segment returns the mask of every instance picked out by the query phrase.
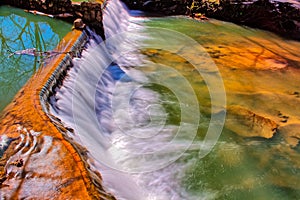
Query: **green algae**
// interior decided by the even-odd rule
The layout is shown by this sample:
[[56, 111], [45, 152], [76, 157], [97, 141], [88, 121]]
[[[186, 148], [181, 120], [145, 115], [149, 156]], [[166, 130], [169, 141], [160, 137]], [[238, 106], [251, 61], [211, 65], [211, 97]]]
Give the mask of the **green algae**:
[[[177, 162], [185, 162], [187, 166], [185, 174], [180, 181], [187, 192], [192, 196], [202, 197], [206, 199], [296, 199], [300, 197], [299, 179], [300, 171], [300, 152], [298, 143], [297, 126], [300, 122], [298, 92], [300, 88], [300, 42], [284, 39], [272, 33], [215, 20], [203, 21], [192, 20], [184, 17], [169, 17], [165, 18], [155, 18], [145, 22], [149, 26], [170, 29], [185, 34], [198, 42], [209, 54], [216, 64], [222, 76], [226, 90], [227, 106], [239, 106], [278, 124], [279, 128], [286, 131], [277, 131], [273, 137], [265, 140], [266, 136], [248, 132], [251, 137], [247, 138], [247, 129], [243, 134], [232, 130], [225, 124], [221, 137], [212, 151], [205, 158], [198, 158], [199, 150], [194, 149], [186, 152], [188, 156], [182, 158]], [[178, 56], [159, 50], [152, 49], [144, 52], [151, 61], [173, 67], [188, 80], [196, 92], [202, 116], [196, 139], [194, 144], [202, 140], [210, 120], [210, 97], [206, 84], [200, 74], [195, 73], [191, 65], [183, 59], [178, 59]], [[237, 116], [230, 119], [236, 128], [240, 126]], [[293, 135], [292, 139], [289, 135]]]

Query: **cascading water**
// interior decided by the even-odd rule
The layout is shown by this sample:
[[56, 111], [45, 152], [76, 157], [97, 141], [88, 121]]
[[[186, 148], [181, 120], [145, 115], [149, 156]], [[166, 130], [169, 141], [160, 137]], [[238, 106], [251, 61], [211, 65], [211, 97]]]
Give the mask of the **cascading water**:
[[[81, 58], [73, 59], [73, 65], [62, 85], [51, 98], [51, 113], [61, 119], [64, 125], [73, 129], [67, 135], [88, 149], [89, 162], [93, 170], [97, 170], [102, 174], [104, 187], [119, 199], [236, 199], [293, 199], [300, 196], [299, 181], [300, 168], [299, 149], [297, 137], [300, 120], [298, 104], [299, 96], [300, 56], [296, 53], [300, 46], [300, 42], [284, 40], [268, 32], [247, 28], [216, 20], [198, 21], [179, 16], [173, 17], [153, 18], [131, 17], [123, 4], [117, 0], [110, 0], [104, 11], [105, 42], [90, 32], [91, 39]], [[225, 114], [224, 109], [227, 105], [228, 111], [225, 127], [223, 129]], [[274, 130], [274, 124], [278, 127], [278, 131]]]
[[[186, 199], [187, 195], [180, 185], [179, 181], [183, 175], [183, 169], [187, 167], [187, 163], [176, 162], [193, 139], [195, 135], [188, 135], [183, 133], [189, 132], [194, 133], [197, 129], [199, 117], [198, 112], [192, 112], [199, 109], [195, 99], [184, 101], [188, 118], [184, 119], [180, 127], [176, 125], [166, 125], [167, 115], [162, 102], [158, 93], [150, 89], [151, 84], [146, 76], [139, 69], [151, 65], [138, 50], [143, 44], [139, 43], [147, 37], [139, 34], [144, 29], [141, 23], [144, 19], [138, 19], [130, 16], [125, 6], [119, 0], [110, 0], [104, 11], [105, 41], [91, 33], [92, 37], [81, 58], [73, 59], [73, 65], [61, 87], [56, 89], [56, 95], [51, 97], [51, 113], [62, 120], [64, 125], [73, 129], [74, 133], [69, 132], [69, 137], [88, 149], [91, 163], [93, 168], [99, 170], [104, 180], [104, 186], [119, 199]], [[187, 93], [193, 93], [190, 88], [186, 88]], [[179, 94], [183, 100], [185, 94]], [[179, 84], [185, 80], [177, 80]]]

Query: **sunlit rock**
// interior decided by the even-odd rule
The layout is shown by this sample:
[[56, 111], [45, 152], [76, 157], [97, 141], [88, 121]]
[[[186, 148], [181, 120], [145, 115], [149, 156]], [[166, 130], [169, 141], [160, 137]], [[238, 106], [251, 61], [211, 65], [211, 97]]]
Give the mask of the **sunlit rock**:
[[[99, 173], [90, 169], [85, 150], [79, 145], [75, 143], [71, 143], [64, 137], [63, 130], [53, 124], [43, 108], [47, 107], [41, 100], [46, 99], [52, 86], [58, 82], [52, 76], [58, 77], [61, 71], [56, 70], [58, 65], [68, 63], [65, 60], [66, 54], [61, 54], [48, 62], [39, 73], [39, 76], [35, 76], [16, 94], [15, 98], [6, 108], [0, 117], [0, 134], [2, 143], [6, 145], [9, 137], [14, 141], [3, 151], [3, 155], [0, 161], [0, 195], [5, 199], [23, 199], [29, 197], [35, 199], [44, 199], [50, 197], [56, 199], [115, 199], [112, 195], [104, 191], [101, 184], [102, 179]], [[79, 51], [78, 45], [83, 41], [81, 31], [74, 30], [67, 35], [57, 47], [58, 52], [62, 48], [69, 52], [74, 48]]]
[[227, 112], [226, 127], [236, 133], [242, 136], [249, 137], [255, 137], [272, 138], [275, 133], [277, 129], [278, 125], [273, 121], [266, 117], [260, 115], [240, 106], [230, 106], [227, 108]]

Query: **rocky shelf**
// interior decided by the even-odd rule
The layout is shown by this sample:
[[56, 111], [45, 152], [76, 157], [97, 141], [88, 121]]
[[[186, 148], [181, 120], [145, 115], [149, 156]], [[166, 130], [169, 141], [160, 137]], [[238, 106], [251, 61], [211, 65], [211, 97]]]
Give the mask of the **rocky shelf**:
[[299, 4], [276, 0], [201, 0], [136, 0], [123, 0], [131, 9], [135, 9], [159, 13], [166, 15], [192, 15], [199, 13], [208, 17], [214, 18], [239, 24], [262, 29], [274, 32], [282, 36], [292, 39], [300, 40], [300, 8]]

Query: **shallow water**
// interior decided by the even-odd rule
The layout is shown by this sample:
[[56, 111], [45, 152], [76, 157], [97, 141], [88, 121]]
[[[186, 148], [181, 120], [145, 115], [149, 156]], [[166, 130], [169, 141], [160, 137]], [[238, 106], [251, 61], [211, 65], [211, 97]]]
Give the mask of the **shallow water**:
[[71, 29], [71, 25], [67, 23], [47, 17], [37, 16], [27, 13], [22, 10], [6, 6], [0, 6], [0, 35], [1, 39], [0, 44], [0, 105], [0, 112], [9, 103], [18, 91], [37, 70], [45, 60], [41, 57], [29, 55], [11, 55], [10, 57], [11, 52], [32, 48], [36, 48], [37, 51], [46, 51], [53, 50], [60, 41]]
[[[220, 71], [226, 91], [228, 113], [226, 119], [226, 123], [219, 140], [214, 148], [205, 158], [199, 159], [198, 150], [194, 149], [187, 152], [188, 156], [182, 161], [189, 163], [184, 175], [180, 180], [182, 184], [189, 193], [207, 199], [293, 199], [300, 197], [299, 179], [300, 169], [299, 157], [299, 147], [286, 136], [299, 129], [295, 124], [299, 124], [298, 96], [300, 72], [299, 68], [300, 60], [300, 43], [283, 39], [271, 33], [239, 26], [229, 23], [213, 20], [199, 22], [181, 17], [153, 18], [145, 24], [150, 26], [171, 29], [185, 34], [196, 40], [208, 52]], [[209, 116], [210, 95], [206, 89], [207, 85], [203, 80], [200, 73], [195, 73], [194, 66], [175, 55], [164, 51], [151, 49], [145, 52], [152, 61], [170, 66], [178, 70], [180, 74], [186, 78], [196, 91], [201, 112]], [[275, 121], [279, 124], [279, 130], [272, 139], [265, 139], [257, 137], [246, 138], [248, 136], [256, 136], [250, 129], [242, 130], [240, 117], [230, 114], [230, 108], [235, 106], [242, 107], [259, 115], [264, 116]], [[294, 123], [294, 129], [283, 132], [281, 127], [288, 127]], [[206, 132], [200, 126], [198, 130], [199, 139]], [[289, 117], [287, 122], [282, 121], [279, 112]], [[152, 74], [160, 70], [154, 68]], [[175, 41], [165, 39], [166, 43]], [[178, 84], [175, 80], [173, 87]]]
[[[63, 121], [64, 125], [74, 129], [74, 133], [68, 132], [69, 136], [88, 149], [93, 169], [98, 169], [102, 173], [104, 187], [119, 199], [291, 199], [300, 198], [299, 178], [300, 168], [298, 139], [299, 113], [297, 106], [299, 102], [300, 58], [298, 51], [300, 43], [283, 39], [271, 33], [215, 20], [197, 21], [185, 17], [141, 18], [130, 17], [124, 6], [118, 0], [111, 0], [108, 5], [104, 14], [105, 33], [108, 40], [104, 42], [91, 41], [81, 58], [74, 59], [74, 65], [62, 86], [51, 100], [51, 112]], [[274, 135], [273, 126], [278, 124], [278, 129]], [[228, 112], [225, 119], [225, 108]]]

